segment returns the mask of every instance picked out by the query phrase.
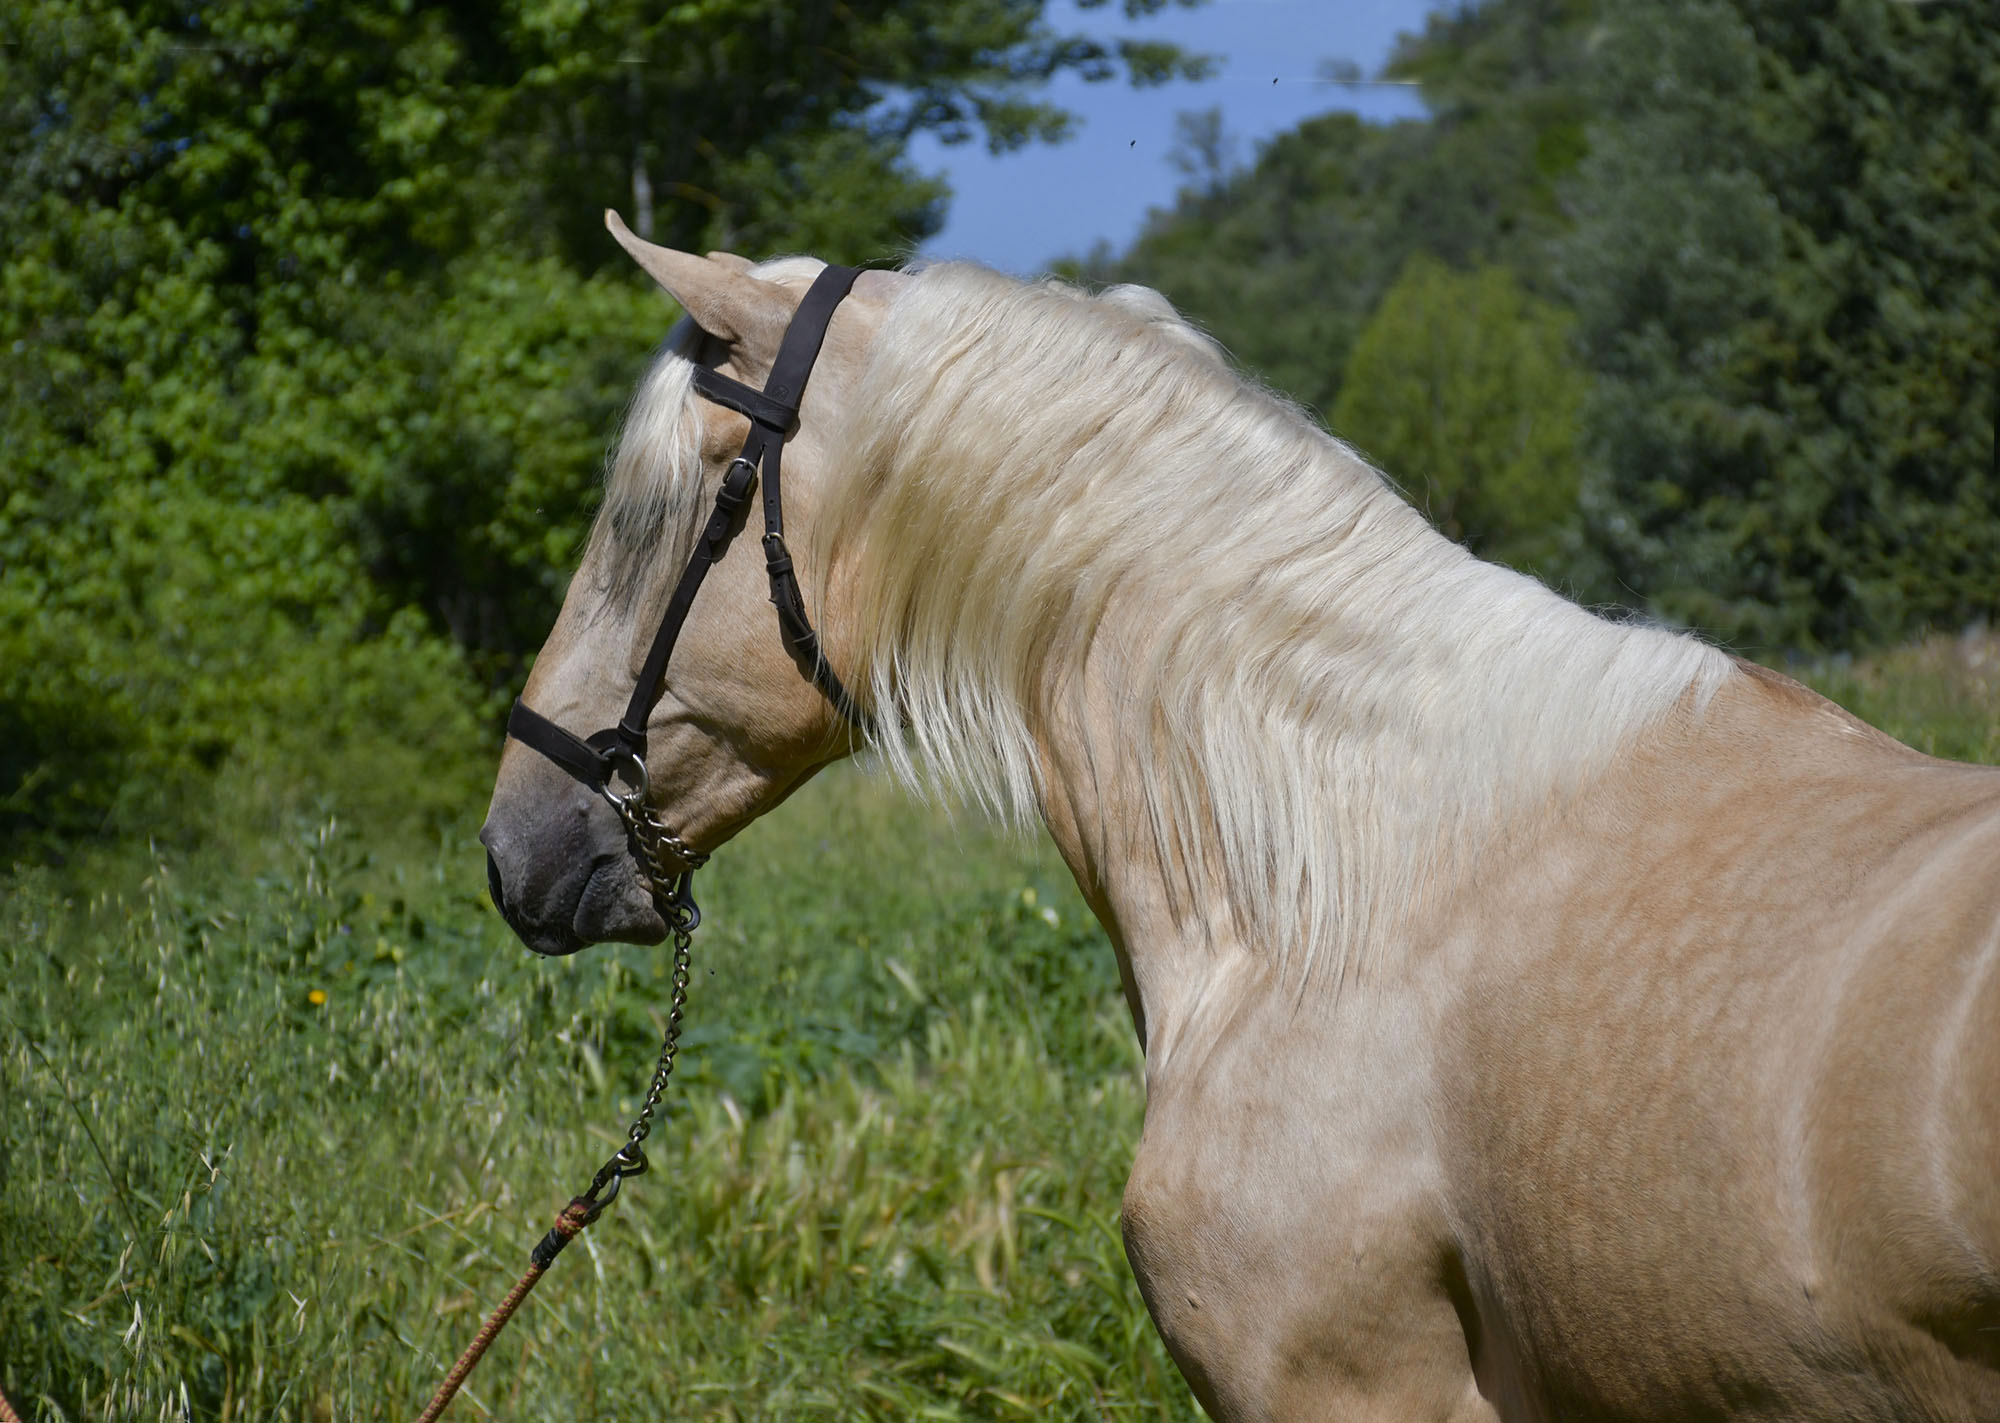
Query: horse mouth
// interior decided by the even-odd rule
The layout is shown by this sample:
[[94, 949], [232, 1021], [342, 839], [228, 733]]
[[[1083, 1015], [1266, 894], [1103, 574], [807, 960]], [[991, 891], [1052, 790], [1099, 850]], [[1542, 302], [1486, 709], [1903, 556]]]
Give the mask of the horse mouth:
[[614, 942], [653, 945], [664, 941], [668, 928], [654, 903], [653, 896], [629, 857], [600, 858], [581, 889], [570, 926], [576, 942], [561, 952], [572, 952], [591, 943]]
[[526, 947], [541, 956], [567, 956], [597, 942], [618, 941], [644, 945], [658, 944], [667, 936], [667, 926], [654, 903], [652, 892], [626, 847], [572, 859], [545, 878], [540, 857], [523, 864], [516, 845], [489, 822], [480, 834], [487, 847], [487, 883], [494, 907]]

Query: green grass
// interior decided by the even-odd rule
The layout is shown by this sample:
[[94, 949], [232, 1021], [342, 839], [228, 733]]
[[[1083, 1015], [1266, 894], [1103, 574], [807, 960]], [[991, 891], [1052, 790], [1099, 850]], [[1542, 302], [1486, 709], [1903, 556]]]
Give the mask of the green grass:
[[[428, 846], [275, 813], [262, 801], [217, 812], [238, 833], [166, 862], [105, 855], [0, 879], [0, 1385], [28, 1419], [398, 1419], [412, 1416], [565, 1200], [615, 1146], [651, 1065], [666, 989], [666, 952], [618, 947], [546, 962], [521, 950], [485, 903], [479, 852], [462, 830]], [[1115, 1213], [1143, 1110], [1139, 1063], [1110, 952], [1052, 853], [916, 807], [879, 781], [846, 769], [809, 788], [704, 870], [687, 1050], [645, 1175], [553, 1269], [453, 1411], [465, 1418], [1193, 1418], [1195, 1410], [1148, 1323], [1119, 1246]], [[2000, 761], [2000, 644], [1960, 639], [1803, 669], [1809, 681], [1923, 750]]]
[[[565, 1200], [616, 1145], [656, 1051], [666, 952], [620, 948], [544, 962], [521, 950], [485, 904], [477, 848], [462, 842], [417, 861], [370, 861], [352, 836], [324, 825], [277, 852], [254, 880], [194, 888], [160, 865], [131, 891], [79, 902], [50, 873], [15, 873], [0, 920], [6, 1040], [0, 1050], [0, 1384], [28, 1418], [396, 1418], [412, 1416]], [[917, 809], [881, 783], [846, 770], [805, 792], [706, 871], [687, 1047], [647, 1174], [554, 1268], [456, 1407], [467, 1417], [1191, 1417], [1193, 1407], [1152, 1332], [1117, 1240], [1116, 1207], [1143, 1108], [1137, 1054], [1108, 947], [1050, 854]]]
[[1957, 637], [1939, 637], [1863, 659], [1837, 657], [1783, 669], [1907, 744], [1930, 754], [1958, 760], [2000, 764], [2000, 634], [1973, 632]]

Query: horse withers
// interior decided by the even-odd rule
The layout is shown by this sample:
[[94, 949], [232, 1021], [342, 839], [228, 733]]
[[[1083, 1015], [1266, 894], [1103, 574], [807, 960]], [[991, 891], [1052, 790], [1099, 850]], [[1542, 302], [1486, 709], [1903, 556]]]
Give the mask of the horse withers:
[[[1443, 539], [1354, 453], [1243, 377], [1151, 291], [1084, 293], [949, 263], [913, 275], [867, 273], [835, 311], [784, 451], [787, 524], [821, 643], [889, 767], [1011, 815], [1041, 817], [1112, 940], [1146, 1060], [1148, 1110], [1122, 1213], [1129, 1258], [1162, 1337], [1208, 1412], [1225, 1419], [2000, 1419], [2000, 772], [1925, 758], [1789, 681], [1670, 631], [1604, 621]], [[688, 313], [634, 400], [596, 527], [525, 698], [575, 734], [611, 724], [641, 670], [661, 605], [750, 421], [694, 392], [697, 364], [759, 386], [819, 265], [673, 253], [614, 230]], [[693, 603], [645, 726], [648, 804], [695, 851], [711, 850], [860, 740], [780, 633], [756, 539], [736, 538]], [[525, 942], [547, 953], [665, 931], [618, 814], [556, 766], [517, 743], [504, 756], [486, 830], [497, 901]]]

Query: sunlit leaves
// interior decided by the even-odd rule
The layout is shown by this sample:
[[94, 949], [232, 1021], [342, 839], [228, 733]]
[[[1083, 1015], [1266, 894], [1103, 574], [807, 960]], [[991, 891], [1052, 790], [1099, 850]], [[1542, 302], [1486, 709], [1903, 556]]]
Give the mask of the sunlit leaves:
[[1481, 554], [1561, 581], [1581, 532], [1577, 511], [1579, 422], [1589, 379], [1569, 354], [1570, 321], [1563, 310], [1526, 294], [1508, 269], [1491, 266], [1460, 274], [1421, 254], [1411, 259], [1356, 343], [1332, 417], [1332, 427], [1393, 476], [1443, 531]]
[[658, 7], [635, 0], [530, 0], [485, 8], [368, 0], [323, 7], [271, 0], [202, 7], [31, 0], [0, 13], [0, 475], [0, 845], [16, 850], [99, 829], [185, 833], [200, 819], [186, 789], [223, 762], [281, 742], [304, 794], [320, 775], [300, 746], [345, 734], [348, 691], [405, 679], [405, 706], [371, 702], [374, 731], [392, 748], [420, 743], [455, 705], [454, 747], [477, 743], [473, 718], [542, 637], [587, 522], [619, 408], [674, 313], [618, 257], [599, 216], [613, 204], [668, 242], [854, 260], [895, 257], [939, 225], [946, 189], [903, 156], [915, 130], [983, 135], [999, 148], [1061, 135], [1065, 117], [1039, 97], [1057, 72], [1157, 74], [1198, 64], [1158, 49], [1132, 53], [1048, 26], [1040, 0], [853, 0], [834, 6], [731, 0]]

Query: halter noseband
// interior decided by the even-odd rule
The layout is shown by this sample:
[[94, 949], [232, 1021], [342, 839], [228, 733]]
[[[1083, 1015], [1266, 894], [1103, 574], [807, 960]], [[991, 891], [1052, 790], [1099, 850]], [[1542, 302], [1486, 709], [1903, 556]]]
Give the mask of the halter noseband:
[[[833, 314], [861, 274], [856, 268], [828, 266], [819, 273], [789, 324], [762, 392], [698, 365], [692, 383], [702, 397], [747, 416], [752, 424], [742, 450], [726, 471], [711, 512], [668, 603], [624, 715], [616, 725], [581, 739], [517, 700], [508, 717], [507, 732], [610, 801], [638, 843], [655, 892], [689, 905], [687, 877], [709, 857], [687, 846], [645, 806], [647, 723], [681, 627], [710, 568], [723, 557], [754, 483], [761, 481], [765, 531], [762, 538], [771, 593], [786, 646], [805, 664], [809, 678], [848, 723], [866, 728], [867, 720], [825, 660], [807, 614], [783, 534], [780, 464], [785, 438], [796, 423], [803, 394]], [[614, 783], [622, 775], [635, 789], [622, 793]]]

